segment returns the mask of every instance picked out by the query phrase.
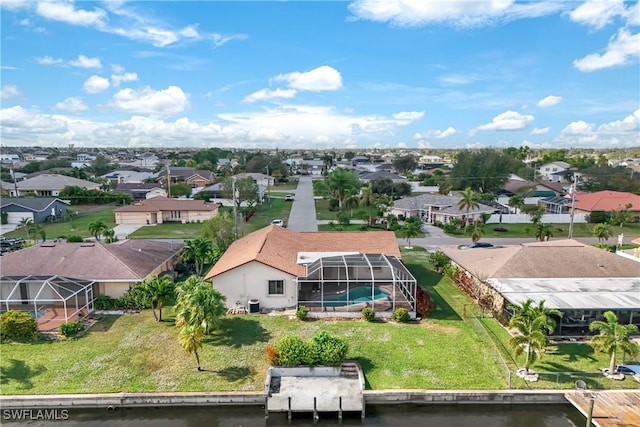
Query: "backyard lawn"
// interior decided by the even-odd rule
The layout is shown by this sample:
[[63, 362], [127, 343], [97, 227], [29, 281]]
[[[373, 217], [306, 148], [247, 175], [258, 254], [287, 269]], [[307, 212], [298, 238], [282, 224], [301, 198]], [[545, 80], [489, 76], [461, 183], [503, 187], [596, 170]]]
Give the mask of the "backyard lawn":
[[[532, 224], [496, 224], [492, 223], [483, 225], [484, 233], [483, 237], [487, 238], [496, 237], [503, 237], [507, 238], [520, 237], [535, 237], [535, 226]], [[615, 226], [611, 226], [612, 237], [607, 241], [610, 243], [615, 243], [617, 234], [623, 234], [628, 237], [640, 236], [640, 223], [634, 223], [630, 224], [626, 224], [622, 227]], [[593, 237], [592, 231], [595, 224], [581, 223], [574, 223], [573, 232], [573, 237]], [[568, 238], [569, 224], [550, 224], [552, 227], [552, 238]], [[466, 237], [464, 230], [454, 233], [447, 233], [453, 237]], [[507, 231], [495, 231], [494, 228], [503, 228]], [[471, 231], [471, 227], [469, 227], [469, 234]]]
[[[282, 316], [250, 315], [225, 316], [221, 329], [205, 340], [200, 356], [204, 372], [197, 372], [194, 357], [181, 350], [178, 341], [178, 329], [174, 326], [172, 306], [163, 311], [165, 322], [155, 322], [150, 312], [104, 317], [79, 339], [24, 344], [1, 343], [0, 377], [2, 382], [2, 394], [37, 394], [105, 392], [206, 391], [262, 391], [267, 365], [263, 355], [264, 347], [284, 335], [294, 334], [306, 340], [320, 331], [347, 338], [349, 343], [348, 357], [358, 360], [364, 369], [368, 389], [406, 388], [411, 389], [503, 389], [507, 387], [507, 374], [495, 344], [487, 333], [466, 315], [473, 306], [469, 299], [446, 279], [430, 270], [424, 252], [405, 252], [404, 258], [409, 268], [422, 286], [429, 290], [437, 307], [430, 318], [417, 323], [402, 324], [382, 322], [370, 323], [360, 320], [332, 320], [302, 321]], [[593, 372], [606, 365], [606, 356], [589, 353], [588, 345], [568, 344], [555, 355], [545, 359], [533, 369]], [[493, 319], [484, 319], [494, 335], [506, 334]], [[524, 388], [531, 386], [514, 380], [512, 386]], [[611, 385], [633, 387], [629, 380]], [[560, 385], [565, 388], [572, 388], [574, 383], [566, 381]], [[549, 381], [548, 386], [555, 387], [555, 382]]]

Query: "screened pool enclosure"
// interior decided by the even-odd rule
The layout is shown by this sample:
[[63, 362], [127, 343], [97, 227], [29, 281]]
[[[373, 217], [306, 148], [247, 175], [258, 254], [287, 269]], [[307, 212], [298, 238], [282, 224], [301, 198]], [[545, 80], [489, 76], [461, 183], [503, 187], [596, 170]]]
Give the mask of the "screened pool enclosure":
[[354, 313], [358, 314], [365, 307], [370, 307], [377, 313], [385, 312], [390, 313], [399, 308], [404, 308], [415, 315], [416, 280], [397, 257], [383, 254], [347, 254], [321, 257], [306, 265], [306, 277], [297, 277], [298, 289], [298, 305], [304, 305], [311, 312]]

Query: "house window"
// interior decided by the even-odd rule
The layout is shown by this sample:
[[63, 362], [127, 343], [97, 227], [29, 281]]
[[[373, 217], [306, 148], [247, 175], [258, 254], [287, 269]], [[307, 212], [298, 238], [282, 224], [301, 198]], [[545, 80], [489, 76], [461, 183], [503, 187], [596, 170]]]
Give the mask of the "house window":
[[268, 283], [268, 294], [271, 295], [284, 295], [284, 281], [282, 280], [269, 280]]
[[171, 211], [171, 218], [174, 219], [180, 219], [181, 217], [181, 211]]

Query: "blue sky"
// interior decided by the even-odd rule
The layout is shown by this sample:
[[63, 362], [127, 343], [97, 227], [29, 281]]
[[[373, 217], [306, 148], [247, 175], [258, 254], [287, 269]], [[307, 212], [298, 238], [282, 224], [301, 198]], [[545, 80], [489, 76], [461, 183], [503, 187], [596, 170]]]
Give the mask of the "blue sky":
[[544, 2], [501, 0], [438, 1], [416, 0], [296, 1], [135, 1], [90, 2], [1, 0], [1, 95], [0, 125], [3, 146], [93, 146], [297, 148], [445, 148], [527, 146], [538, 148], [615, 148], [640, 146], [640, 8], [637, 2], [606, 0], [579, 2], [558, 1]]

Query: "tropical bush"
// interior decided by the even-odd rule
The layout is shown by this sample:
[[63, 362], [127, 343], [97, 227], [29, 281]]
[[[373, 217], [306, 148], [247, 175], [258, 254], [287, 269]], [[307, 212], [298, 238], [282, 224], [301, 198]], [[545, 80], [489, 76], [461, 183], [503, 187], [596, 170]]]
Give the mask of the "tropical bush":
[[274, 347], [278, 356], [278, 362], [280, 366], [297, 366], [306, 364], [308, 360], [308, 348], [306, 343], [296, 336], [291, 335], [280, 338], [276, 343]]
[[67, 322], [61, 325], [59, 329], [61, 334], [68, 338], [72, 338], [79, 334], [84, 328], [83, 322], [79, 322]]
[[346, 342], [343, 338], [332, 336], [323, 331], [313, 336], [307, 345], [308, 349], [308, 362], [313, 365], [338, 366], [344, 361], [348, 350], [348, 346]]
[[28, 339], [33, 337], [37, 329], [37, 321], [27, 312], [12, 310], [10, 310], [0, 315], [0, 337], [12, 340]]
[[435, 309], [435, 305], [432, 301], [429, 293], [421, 287], [417, 287], [416, 296], [416, 313], [421, 317], [428, 317], [431, 312]]
[[410, 316], [408, 311], [404, 308], [398, 308], [391, 314], [391, 319], [397, 322], [407, 322], [410, 320]]
[[301, 320], [305, 320], [308, 315], [308, 311], [309, 311], [307, 307], [303, 305], [300, 305], [297, 310], [296, 313], [296, 317]]
[[123, 300], [117, 298], [113, 298], [109, 296], [105, 295], [99, 295], [94, 302], [94, 308], [97, 310], [116, 310], [124, 308]]
[[66, 238], [66, 242], [69, 243], [80, 243], [84, 241], [84, 240], [81, 236], [77, 235], [68, 235]]
[[431, 263], [438, 273], [442, 274], [451, 264], [451, 260], [447, 255], [440, 251], [436, 251], [429, 254], [429, 262]]
[[266, 346], [264, 351], [265, 355], [265, 359], [269, 365], [273, 366], [277, 366], [279, 363], [278, 353], [274, 346]]
[[361, 312], [362, 316], [366, 321], [371, 322], [375, 320], [375, 311], [370, 307], [364, 307]]

